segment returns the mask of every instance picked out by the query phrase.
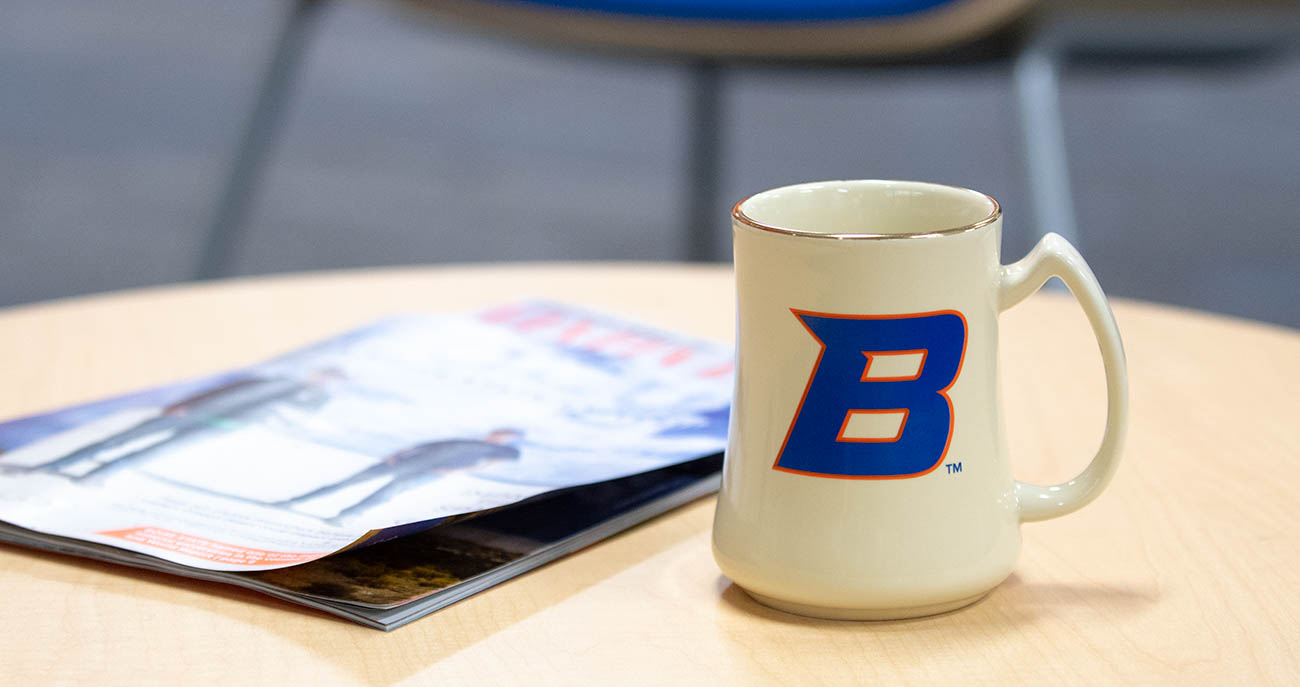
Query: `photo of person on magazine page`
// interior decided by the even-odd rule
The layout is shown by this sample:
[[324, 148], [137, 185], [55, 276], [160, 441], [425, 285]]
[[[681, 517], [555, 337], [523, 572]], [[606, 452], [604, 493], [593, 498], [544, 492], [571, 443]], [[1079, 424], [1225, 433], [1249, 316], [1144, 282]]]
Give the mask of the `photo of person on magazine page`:
[[321, 407], [328, 399], [328, 385], [345, 378], [339, 368], [321, 368], [302, 378], [286, 376], [255, 376], [238, 379], [182, 399], [166, 406], [155, 416], [46, 462], [28, 466], [28, 470], [41, 470], [82, 482], [96, 483], [121, 470], [136, 468], [186, 440], [198, 438], [207, 433], [217, 433], [260, 421], [276, 412], [283, 405], [306, 411]]
[[[53, 458], [21, 469], [58, 475], [79, 483], [99, 484], [112, 475], [127, 470], [138, 470], [186, 441], [203, 438], [204, 434], [227, 432], [262, 422], [287, 405], [304, 412], [323, 406], [329, 400], [328, 384], [347, 378], [339, 368], [319, 368], [302, 379], [285, 376], [257, 376], [240, 379], [191, 395], [163, 408], [157, 414], [124, 429]], [[329, 497], [361, 484], [371, 483], [372, 491], [351, 503], [342, 505], [334, 516], [312, 515], [334, 525], [452, 473], [473, 470], [519, 459], [522, 431], [510, 428], [495, 429], [482, 438], [450, 438], [422, 442], [390, 453], [377, 463], [306, 492], [282, 500], [254, 502], [292, 510], [296, 505]], [[251, 500], [232, 494], [218, 494], [232, 499]], [[197, 491], [219, 493], [188, 484]]]
[[350, 516], [387, 503], [402, 493], [412, 490], [452, 472], [483, 467], [505, 461], [516, 461], [521, 456], [517, 444], [523, 433], [513, 429], [497, 429], [482, 439], [450, 439], [422, 443], [387, 456], [379, 463], [340, 480], [274, 504], [278, 506], [287, 507], [333, 494], [358, 484], [382, 477], [391, 478], [388, 482], [360, 500], [342, 509], [334, 517], [324, 518], [328, 522], [339, 522]]

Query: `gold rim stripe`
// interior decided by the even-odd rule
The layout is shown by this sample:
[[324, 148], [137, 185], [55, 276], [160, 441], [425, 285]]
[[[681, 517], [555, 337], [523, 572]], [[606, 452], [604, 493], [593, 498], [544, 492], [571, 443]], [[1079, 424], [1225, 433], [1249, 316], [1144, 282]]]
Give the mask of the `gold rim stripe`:
[[733, 206], [732, 213], [733, 219], [747, 226], [764, 231], [785, 235], [798, 237], [843, 240], [856, 240], [860, 239], [873, 240], [926, 238], [952, 235], [975, 230], [989, 225], [999, 219], [1002, 213], [1000, 205], [995, 198], [981, 192], [954, 186], [924, 182], [896, 182], [891, 180], [890, 183], [903, 183], [945, 187], [966, 192], [976, 193], [988, 200], [992, 205], [992, 210], [988, 216], [975, 222], [957, 227], [927, 232], [894, 234], [862, 233], [824, 233], [785, 228], [767, 224], [757, 221], [745, 214], [741, 208], [744, 203], [766, 191], [743, 198]]

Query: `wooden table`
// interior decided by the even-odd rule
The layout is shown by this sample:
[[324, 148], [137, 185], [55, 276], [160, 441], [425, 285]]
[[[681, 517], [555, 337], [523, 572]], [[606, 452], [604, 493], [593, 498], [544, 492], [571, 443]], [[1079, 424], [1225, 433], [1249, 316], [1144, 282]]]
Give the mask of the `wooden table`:
[[[1134, 416], [1124, 464], [1112, 486], [1094, 505], [1064, 519], [1024, 526], [1025, 550], [1017, 572], [980, 604], [951, 614], [904, 622], [864, 623], [810, 620], [760, 608], [719, 573], [708, 550], [713, 501], [701, 501], [391, 633], [381, 633], [241, 590], [0, 545], [0, 682], [22, 685], [52, 682], [278, 684], [764, 684], [1293, 684], [1300, 679], [1300, 441], [1297, 436], [1300, 335], [1292, 330], [1144, 304], [1121, 301], [1114, 306], [1128, 346]], [[357, 271], [154, 289], [0, 311], [0, 417], [16, 416], [254, 361], [394, 311], [463, 309], [529, 296], [553, 297], [638, 317], [650, 323], [726, 340], [734, 325], [730, 272], [721, 267], [546, 265]], [[1073, 474], [1099, 441], [1105, 411], [1100, 361], [1082, 313], [1065, 297], [1042, 293], [1003, 317], [1004, 401], [1018, 478], [1047, 482]]]

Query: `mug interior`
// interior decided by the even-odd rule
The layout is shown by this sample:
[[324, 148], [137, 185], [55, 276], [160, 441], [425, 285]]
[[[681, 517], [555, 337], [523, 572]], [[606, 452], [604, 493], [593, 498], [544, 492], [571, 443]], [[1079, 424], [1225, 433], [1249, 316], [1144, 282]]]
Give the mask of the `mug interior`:
[[806, 183], [769, 190], [744, 199], [734, 207], [733, 218], [754, 228], [788, 234], [840, 238], [891, 238], [951, 234], [989, 225], [1001, 214], [996, 201], [988, 195], [968, 189], [922, 182], [869, 180]]

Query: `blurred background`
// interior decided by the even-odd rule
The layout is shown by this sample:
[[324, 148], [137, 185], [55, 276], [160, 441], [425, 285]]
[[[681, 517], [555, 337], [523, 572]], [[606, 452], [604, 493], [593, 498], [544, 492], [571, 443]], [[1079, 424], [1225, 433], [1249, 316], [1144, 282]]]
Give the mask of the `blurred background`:
[[745, 48], [666, 50], [637, 41], [576, 39], [529, 24], [473, 15], [460, 3], [399, 4], [377, 0], [118, 0], [4, 0], [0, 5], [0, 305], [200, 278], [359, 266], [511, 260], [728, 260], [730, 206], [743, 195], [794, 182], [840, 178], [922, 179], [976, 188], [999, 198], [1005, 210], [1004, 260], [1017, 259], [1048, 229], [1073, 237], [1109, 293], [1300, 326], [1300, 12], [1283, 2], [1106, 3], [1008, 3], [995, 22], [916, 54], [815, 55], [811, 61]]

